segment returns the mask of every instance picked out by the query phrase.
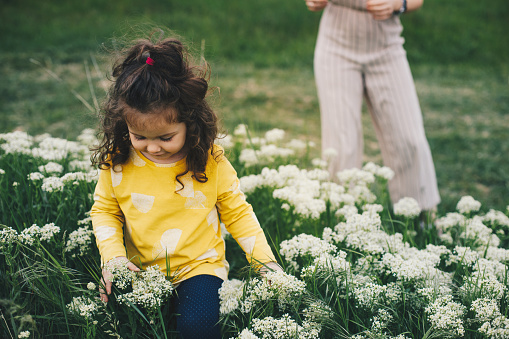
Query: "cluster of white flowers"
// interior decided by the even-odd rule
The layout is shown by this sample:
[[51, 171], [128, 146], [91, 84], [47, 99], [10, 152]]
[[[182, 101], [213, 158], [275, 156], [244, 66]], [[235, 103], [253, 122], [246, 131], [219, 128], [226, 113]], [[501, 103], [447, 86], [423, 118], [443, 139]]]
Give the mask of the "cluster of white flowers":
[[[47, 174], [60, 174], [63, 170], [62, 165], [55, 162], [65, 159], [70, 160], [73, 164], [70, 168], [89, 169], [91, 164], [88, 158], [90, 153], [89, 148], [92, 144], [97, 144], [97, 140], [94, 135], [94, 130], [90, 129], [84, 129], [78, 138], [78, 142], [52, 137], [48, 134], [43, 134], [33, 137], [29, 135], [25, 132], [17, 131], [9, 133], [0, 134], [0, 148], [7, 154], [22, 154], [32, 156], [47, 161], [47, 164], [39, 166], [39, 172]], [[28, 179], [33, 180], [42, 180], [40, 174], [34, 174]], [[60, 190], [59, 186], [49, 190]], [[51, 182], [46, 185], [51, 188]]]
[[260, 149], [256, 150], [252, 148], [244, 148], [241, 152], [239, 157], [239, 161], [247, 167], [263, 164], [269, 164], [273, 162], [278, 158], [285, 159], [295, 154], [295, 150], [287, 148], [279, 147], [273, 144], [268, 144], [260, 147]]
[[440, 232], [448, 232], [453, 228], [464, 225], [464, 224], [467, 219], [464, 215], [454, 212], [450, 212], [452, 213], [448, 213], [444, 216], [435, 220], [435, 225]]
[[253, 333], [247, 328], [246, 328], [242, 330], [242, 331], [238, 336], [234, 338], [229, 338], [232, 339], [259, 339], [259, 337]]
[[77, 185], [81, 182], [85, 182], [90, 183], [97, 181], [98, 177], [98, 171], [93, 169], [87, 173], [83, 172], [70, 172], [65, 174], [61, 177], [54, 176], [46, 177], [42, 177], [38, 174], [35, 174], [39, 172], [31, 173], [28, 178], [31, 180], [37, 179], [38, 180], [42, 179], [41, 190], [48, 192], [59, 192], [64, 190], [66, 184], [70, 184]]
[[233, 135], [239, 137], [247, 137], [247, 125], [243, 124], [240, 124], [236, 126], [234, 130]]
[[252, 320], [252, 331], [259, 334], [263, 338], [272, 338], [276, 339], [291, 338], [309, 339], [314, 338], [319, 338], [320, 328], [317, 328], [316, 324], [304, 321], [302, 325], [300, 325], [293, 319], [288, 314], [284, 314], [281, 318], [274, 318], [270, 316], [260, 319], [256, 318]]
[[284, 139], [285, 135], [285, 131], [281, 129], [275, 128], [271, 130], [270, 130], [265, 133], [265, 138], [269, 143], [273, 143]]
[[71, 257], [81, 257], [89, 253], [91, 247], [92, 241], [93, 230], [88, 226], [80, 227], [74, 231], [70, 233], [65, 247], [65, 252], [72, 252]]
[[36, 240], [43, 241], [50, 241], [56, 234], [60, 232], [60, 228], [53, 223], [49, 223], [42, 227], [40, 227], [34, 224], [28, 228], [24, 229], [18, 236], [19, 241], [27, 245], [32, 245]]
[[70, 156], [76, 157], [77, 156], [82, 158], [90, 153], [88, 147], [77, 142], [70, 141], [65, 139], [55, 138], [45, 135], [43, 139], [39, 142], [38, 147], [32, 148], [31, 153], [34, 157], [49, 161], [57, 161], [62, 160]]
[[509, 229], [509, 217], [502, 212], [491, 209], [484, 216], [482, 221], [487, 222], [493, 226], [504, 226], [505, 229]]
[[481, 298], [489, 298], [495, 300], [501, 300], [508, 288], [503, 283], [499, 282], [497, 278], [493, 273], [489, 272], [478, 271], [474, 271], [470, 276], [465, 277], [463, 285], [458, 289], [458, 294], [464, 298], [468, 299], [472, 296], [477, 296]]
[[272, 163], [277, 159], [286, 159], [291, 156], [293, 156], [298, 152], [306, 151], [310, 147], [315, 147], [314, 143], [295, 139], [290, 140], [290, 142], [286, 143], [285, 147], [281, 147], [282, 142], [285, 138], [286, 131], [277, 128], [267, 131], [263, 138], [248, 135], [248, 129], [246, 125], [240, 124], [235, 129], [233, 134], [238, 140], [232, 141], [231, 137], [226, 137], [222, 136], [215, 141], [226, 148], [231, 148], [236, 143], [240, 142], [243, 146], [238, 160], [247, 167], [251, 167], [257, 165], [268, 165]]
[[52, 176], [50, 177], [44, 178], [43, 181], [41, 188], [44, 191], [48, 192], [52, 192], [57, 191], [55, 192], [63, 191], [65, 185], [59, 177]]
[[500, 243], [500, 239], [494, 234], [492, 229], [486, 226], [482, 221], [482, 217], [474, 216], [474, 217], [465, 221], [463, 232], [460, 234], [460, 238], [465, 240], [467, 244], [468, 244], [474, 249], [482, 247], [493, 246], [498, 247]]
[[488, 298], [480, 298], [473, 301], [470, 308], [474, 313], [477, 322], [482, 323], [478, 331], [490, 338], [496, 339], [501, 338], [505, 338], [509, 337], [509, 319], [501, 314], [499, 303], [495, 300]]
[[457, 211], [462, 214], [468, 214], [472, 212], [476, 212], [480, 209], [481, 205], [481, 203], [473, 198], [472, 196], [462, 196], [456, 206]]
[[390, 323], [393, 319], [393, 316], [386, 310], [381, 308], [373, 318], [372, 321], [371, 329], [367, 332], [372, 335], [375, 336], [385, 336], [384, 330], [388, 327]]
[[5, 227], [0, 230], [0, 250], [2, 250], [6, 247], [10, 246], [18, 239], [18, 235], [17, 231], [10, 227]]
[[23, 331], [18, 334], [18, 338], [29, 338], [30, 336], [30, 331]]
[[435, 301], [428, 305], [425, 309], [429, 321], [435, 330], [442, 331], [450, 335], [461, 337], [465, 332], [463, 318], [466, 311], [466, 306], [454, 301], [452, 295], [444, 295], [438, 297]]
[[0, 144], [0, 148], [7, 154], [16, 154], [18, 153], [27, 155], [31, 155], [31, 148], [34, 142], [34, 138], [25, 132], [19, 131], [15, 131], [13, 132], [0, 134], [0, 141], [4, 141]]
[[329, 254], [335, 252], [337, 248], [333, 245], [322, 239], [306, 234], [302, 233], [288, 240], [283, 241], [280, 245], [280, 253], [285, 259], [289, 263], [296, 269], [300, 268], [296, 261], [298, 257], [307, 256], [314, 258], [320, 257], [322, 255]]
[[356, 285], [353, 290], [353, 294], [357, 302], [356, 306], [362, 309], [369, 310], [374, 310], [384, 305], [393, 306], [400, 302], [403, 291], [399, 285], [395, 283], [390, 283], [386, 285], [379, 285], [375, 283], [364, 284]]
[[243, 295], [243, 289], [245, 284], [242, 280], [235, 279], [224, 281], [219, 291], [220, 305], [220, 314], [226, 314], [231, 313], [239, 307], [239, 302]]
[[27, 175], [27, 179], [31, 181], [37, 181], [42, 180], [44, 179], [44, 175], [42, 173], [38, 172], [33, 172]]
[[328, 253], [324, 253], [314, 259], [314, 262], [310, 265], [302, 269], [301, 275], [303, 278], [307, 277], [312, 278], [315, 273], [320, 272], [325, 272], [327, 273], [334, 272], [335, 275], [339, 275], [347, 273], [350, 271], [351, 265], [346, 259], [347, 253], [340, 250], [337, 255], [332, 255]]
[[214, 143], [226, 149], [230, 149], [234, 147], [234, 143], [231, 135], [219, 134], [215, 140]]
[[160, 270], [158, 265], [148, 267], [145, 271], [143, 271], [136, 274], [132, 282], [132, 292], [125, 293], [118, 296], [117, 299], [121, 304], [131, 305], [132, 304], [137, 305], [148, 311], [150, 314], [154, 314], [161, 306], [164, 301], [165, 300], [170, 297], [174, 289], [172, 284]]
[[67, 305], [68, 310], [73, 314], [80, 316], [88, 320], [93, 320], [94, 316], [100, 311], [103, 305], [99, 304], [99, 299], [92, 298], [87, 296], [80, 296], [72, 298], [74, 299]]
[[94, 129], [88, 128], [83, 130], [82, 130], [81, 134], [77, 137], [77, 139], [82, 145], [89, 146], [95, 146], [97, 145], [99, 141], [96, 136], [96, 132]]
[[46, 165], [42, 165], [38, 167], [38, 169], [40, 172], [49, 173], [54, 173], [61, 174], [64, 168], [62, 165], [55, 162], [49, 161]]
[[394, 171], [388, 167], [384, 166], [380, 166], [372, 162], [367, 162], [362, 168], [363, 170], [371, 173], [376, 176], [386, 180], [391, 180], [394, 176]]
[[393, 207], [394, 213], [396, 215], [402, 216], [406, 218], [411, 219], [416, 218], [421, 213], [421, 209], [418, 203], [414, 198], [406, 197], [401, 199], [396, 203], [395, 203]]
[[127, 266], [128, 259], [117, 259], [115, 258], [104, 264], [104, 269], [111, 273], [110, 281], [116, 285], [119, 288], [123, 290], [130, 286], [136, 277], [136, 273], [130, 270]]
[[[221, 288], [220, 305], [221, 313], [224, 314], [232, 312], [238, 309], [243, 313], [248, 313], [261, 302], [265, 302], [269, 300], [277, 301], [278, 307], [282, 310], [295, 303], [299, 300], [306, 291], [304, 282], [291, 275], [281, 271], [276, 271], [272, 272], [268, 272], [264, 278], [254, 278], [245, 283], [235, 282], [235, 281], [227, 283]], [[235, 293], [233, 290], [236, 286], [243, 287], [242, 293]]]

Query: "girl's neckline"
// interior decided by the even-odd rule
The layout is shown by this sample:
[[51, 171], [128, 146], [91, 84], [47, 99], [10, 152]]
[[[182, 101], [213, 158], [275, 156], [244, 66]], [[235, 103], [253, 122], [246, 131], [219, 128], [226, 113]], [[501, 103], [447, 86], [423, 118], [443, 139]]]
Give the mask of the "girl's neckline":
[[140, 164], [141, 166], [141, 162], [148, 163], [154, 166], [159, 167], [165, 168], [171, 167], [175, 167], [185, 163], [186, 159], [186, 155], [181, 159], [175, 162], [171, 163], [158, 163], [148, 158], [141, 152], [131, 147], [131, 152], [133, 159], [133, 161], [135, 165]]

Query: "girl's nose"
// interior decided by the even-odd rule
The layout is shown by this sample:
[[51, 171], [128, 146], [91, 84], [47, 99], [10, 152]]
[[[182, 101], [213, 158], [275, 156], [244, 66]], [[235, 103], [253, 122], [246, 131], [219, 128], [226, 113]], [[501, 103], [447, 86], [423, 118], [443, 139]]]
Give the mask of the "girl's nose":
[[149, 143], [147, 147], [147, 152], [151, 153], [155, 153], [159, 152], [161, 148], [155, 143]]

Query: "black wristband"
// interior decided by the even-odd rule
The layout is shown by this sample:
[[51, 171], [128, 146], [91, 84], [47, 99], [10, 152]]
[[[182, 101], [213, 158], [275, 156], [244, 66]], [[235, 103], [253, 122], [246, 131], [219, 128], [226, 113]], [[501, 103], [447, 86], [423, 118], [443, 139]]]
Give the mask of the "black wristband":
[[404, 0], [402, 1], [402, 5], [400, 9], [396, 11], [393, 12], [394, 15], [399, 15], [405, 13], [407, 9], [407, 2], [408, 1]]

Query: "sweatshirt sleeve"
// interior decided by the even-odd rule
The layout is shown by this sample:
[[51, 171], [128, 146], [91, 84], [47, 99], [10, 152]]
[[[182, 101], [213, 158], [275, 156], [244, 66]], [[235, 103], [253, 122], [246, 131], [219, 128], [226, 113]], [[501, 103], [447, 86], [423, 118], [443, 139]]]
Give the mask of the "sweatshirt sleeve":
[[102, 265], [115, 257], [122, 256], [126, 256], [126, 250], [124, 245], [123, 232], [124, 217], [114, 193], [111, 175], [111, 169], [106, 170], [100, 170], [99, 179], [94, 192], [94, 203], [91, 210], [91, 215], [94, 233], [99, 251], [101, 255]]
[[254, 265], [267, 262], [276, 261], [274, 256], [263, 231], [251, 206], [246, 200], [245, 196], [240, 189], [239, 182], [236, 171], [227, 159], [222, 155], [218, 161], [218, 192], [217, 207], [220, 215], [221, 221], [225, 224], [226, 228], [245, 252], [247, 260]]

